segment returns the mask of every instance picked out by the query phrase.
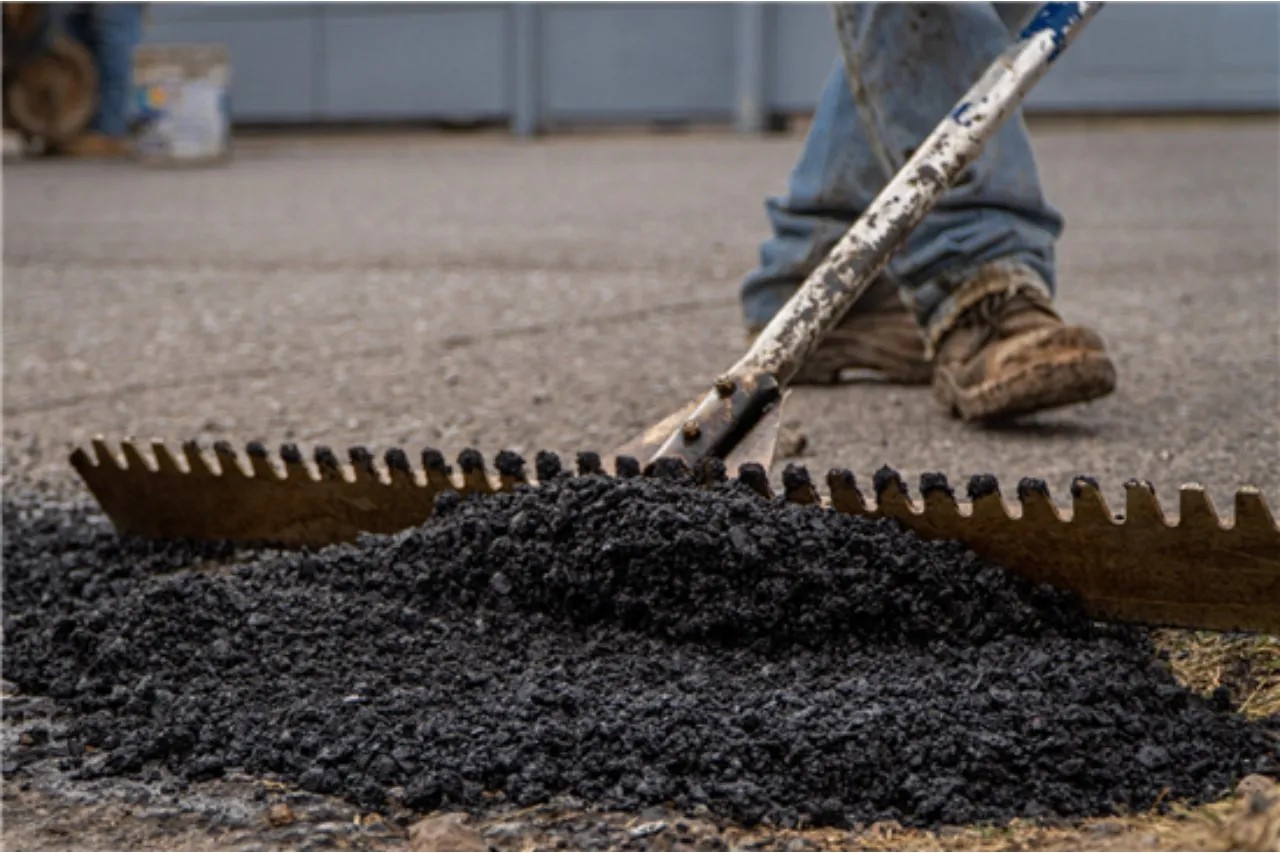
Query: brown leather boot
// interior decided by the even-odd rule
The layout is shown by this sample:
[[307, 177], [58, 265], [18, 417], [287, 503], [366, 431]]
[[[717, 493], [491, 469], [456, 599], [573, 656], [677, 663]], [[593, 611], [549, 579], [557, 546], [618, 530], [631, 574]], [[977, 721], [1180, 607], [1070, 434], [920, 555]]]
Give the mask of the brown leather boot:
[[100, 133], [89, 132], [62, 146], [60, 153], [66, 156], [82, 158], [122, 158], [130, 155], [131, 149], [128, 140], [110, 137]]
[[953, 295], [949, 313], [954, 319], [940, 322], [930, 336], [935, 354], [933, 388], [938, 401], [957, 417], [967, 421], [1004, 419], [1093, 400], [1111, 394], [1116, 385], [1116, 369], [1099, 334], [1087, 327], [1067, 325], [1052, 306], [1048, 288], [1035, 271], [1019, 263], [1000, 261], [985, 265]]
[[[860, 370], [897, 384], [928, 384], [932, 377], [932, 366], [927, 356], [924, 338], [914, 317], [900, 299], [893, 284], [881, 276], [833, 330], [791, 381], [790, 385], [838, 385], [842, 370]], [[748, 327], [748, 341], [752, 342], [765, 326]]]

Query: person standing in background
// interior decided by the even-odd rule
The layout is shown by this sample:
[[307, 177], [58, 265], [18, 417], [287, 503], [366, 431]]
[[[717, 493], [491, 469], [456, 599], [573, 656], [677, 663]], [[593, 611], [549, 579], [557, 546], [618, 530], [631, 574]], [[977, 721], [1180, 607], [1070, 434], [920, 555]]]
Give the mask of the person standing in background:
[[130, 152], [130, 106], [133, 94], [133, 51], [141, 43], [145, 3], [52, 3], [47, 6], [48, 24], [51, 30], [59, 29], [85, 45], [93, 55], [99, 76], [97, 110], [88, 130], [78, 138], [61, 147], [62, 152], [71, 156], [90, 157], [127, 156]]

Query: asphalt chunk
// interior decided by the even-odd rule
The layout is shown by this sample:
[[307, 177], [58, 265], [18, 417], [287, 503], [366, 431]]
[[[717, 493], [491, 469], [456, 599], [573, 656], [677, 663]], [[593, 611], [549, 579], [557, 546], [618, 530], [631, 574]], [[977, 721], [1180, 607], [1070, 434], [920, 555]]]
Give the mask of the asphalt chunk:
[[1030, 818], [1075, 818], [1220, 797], [1238, 777], [1280, 766], [1280, 746], [1267, 731], [1181, 688], [1158, 660], [1144, 630], [1090, 622], [1070, 595], [1019, 580], [953, 543], [925, 542], [887, 522], [850, 518], [822, 508], [766, 500], [738, 482], [697, 489], [679, 477], [614, 479], [593, 474], [479, 499], [449, 500], [422, 528], [309, 553], [253, 552], [220, 545], [164, 544], [119, 538], [93, 509], [22, 495], [5, 496], [4, 509], [4, 676], [27, 693], [50, 697], [65, 712], [53, 739], [66, 745], [68, 771], [88, 776], [136, 775], [160, 765], [188, 780], [213, 779], [232, 769], [281, 779], [373, 809], [394, 800], [415, 810], [482, 809], [498, 796], [519, 807], [567, 793], [603, 808], [634, 809], [669, 803], [686, 812], [703, 806], [736, 822], [848, 826], [887, 818], [918, 826]]

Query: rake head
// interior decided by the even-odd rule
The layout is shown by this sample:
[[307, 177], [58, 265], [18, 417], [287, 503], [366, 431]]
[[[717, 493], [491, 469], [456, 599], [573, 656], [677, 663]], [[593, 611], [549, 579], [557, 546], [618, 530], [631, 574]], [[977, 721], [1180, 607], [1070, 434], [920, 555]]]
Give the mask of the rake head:
[[[897, 472], [885, 466], [872, 477], [870, 495], [863, 492], [849, 469], [831, 469], [822, 492], [803, 466], [788, 465], [776, 495], [763, 465], [747, 461], [735, 471], [736, 479], [762, 497], [853, 515], [892, 519], [925, 538], [963, 541], [972, 551], [1030, 580], [1074, 591], [1096, 618], [1189, 628], [1280, 633], [1280, 526], [1259, 490], [1241, 487], [1234, 496], [1234, 519], [1220, 518], [1203, 486], [1185, 485], [1179, 490], [1177, 515], [1166, 514], [1149, 482], [1128, 481], [1123, 512], [1113, 512], [1093, 478], [1076, 477], [1069, 507], [1057, 506], [1043, 480], [1025, 478], [1017, 484], [1014, 503], [1006, 500], [994, 476], [972, 477], [961, 500], [942, 474], [923, 474], [915, 499]], [[345, 463], [329, 448], [317, 446], [309, 460], [291, 443], [274, 454], [255, 441], [241, 453], [225, 442], [214, 444], [211, 455], [191, 441], [176, 455], [159, 441], [146, 450], [127, 440], [114, 449], [98, 438], [89, 451], [77, 447], [70, 460], [119, 532], [157, 539], [223, 540], [290, 547], [319, 547], [352, 540], [363, 533], [388, 534], [425, 523], [439, 494], [486, 495], [573, 475], [556, 454], [539, 452], [531, 476], [521, 456], [505, 450], [494, 457], [492, 471], [479, 451], [465, 449], [451, 466], [437, 449], [425, 449], [415, 461], [399, 447], [388, 450], [380, 461], [362, 446], [349, 449]], [[622, 454], [607, 464], [596, 452], [578, 453], [575, 476], [682, 476], [706, 486], [730, 478], [725, 463], [710, 457], [691, 469], [680, 458], [662, 457], [642, 466], [636, 457]]]

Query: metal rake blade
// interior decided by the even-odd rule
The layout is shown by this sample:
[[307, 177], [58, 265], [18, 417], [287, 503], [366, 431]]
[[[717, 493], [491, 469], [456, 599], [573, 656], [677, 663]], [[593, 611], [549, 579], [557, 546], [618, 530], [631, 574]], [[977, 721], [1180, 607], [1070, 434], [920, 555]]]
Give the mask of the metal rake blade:
[[[851, 471], [834, 468], [827, 476], [827, 495], [820, 494], [803, 466], [788, 465], [782, 476], [783, 494], [775, 497], [764, 467], [750, 462], [738, 469], [737, 480], [766, 498], [818, 505], [850, 515], [892, 518], [926, 539], [958, 540], [980, 555], [1028, 579], [1076, 592], [1096, 618], [1202, 629], [1280, 633], [1280, 525], [1257, 489], [1243, 487], [1235, 494], [1234, 519], [1220, 519], [1203, 487], [1187, 484], [1180, 489], [1178, 514], [1165, 514], [1149, 482], [1129, 481], [1124, 513], [1113, 513], [1094, 480], [1081, 476], [1073, 482], [1070, 508], [1059, 508], [1043, 481], [1024, 478], [1016, 488], [1017, 503], [1006, 502], [994, 477], [973, 477], [961, 502], [941, 474], [922, 475], [919, 500], [913, 500], [899, 474], [886, 466], [872, 478], [873, 501], [861, 492]], [[131, 439], [120, 443], [118, 455], [100, 438], [92, 441], [92, 454], [76, 447], [70, 461], [119, 532], [148, 538], [222, 540], [313, 548], [352, 540], [361, 533], [389, 534], [424, 523], [440, 493], [489, 494], [568, 475], [557, 455], [540, 451], [535, 460], [536, 478], [527, 477], [525, 460], [508, 450], [498, 454], [491, 473], [478, 450], [459, 453], [456, 472], [437, 449], [423, 450], [416, 465], [402, 449], [389, 449], [380, 464], [364, 447], [350, 448], [345, 465], [328, 447], [316, 447], [310, 465], [295, 445], [284, 445], [277, 456], [255, 441], [241, 455], [225, 442], [214, 444], [212, 460], [194, 441], [184, 445], [181, 458], [156, 441], [146, 455]], [[643, 470], [635, 457], [614, 459], [612, 476], [631, 477], [684, 468], [680, 460], [660, 458]], [[580, 453], [576, 461], [577, 476], [610, 476], [598, 454]], [[704, 483], [726, 479], [724, 463], [712, 459], [692, 476]]]

